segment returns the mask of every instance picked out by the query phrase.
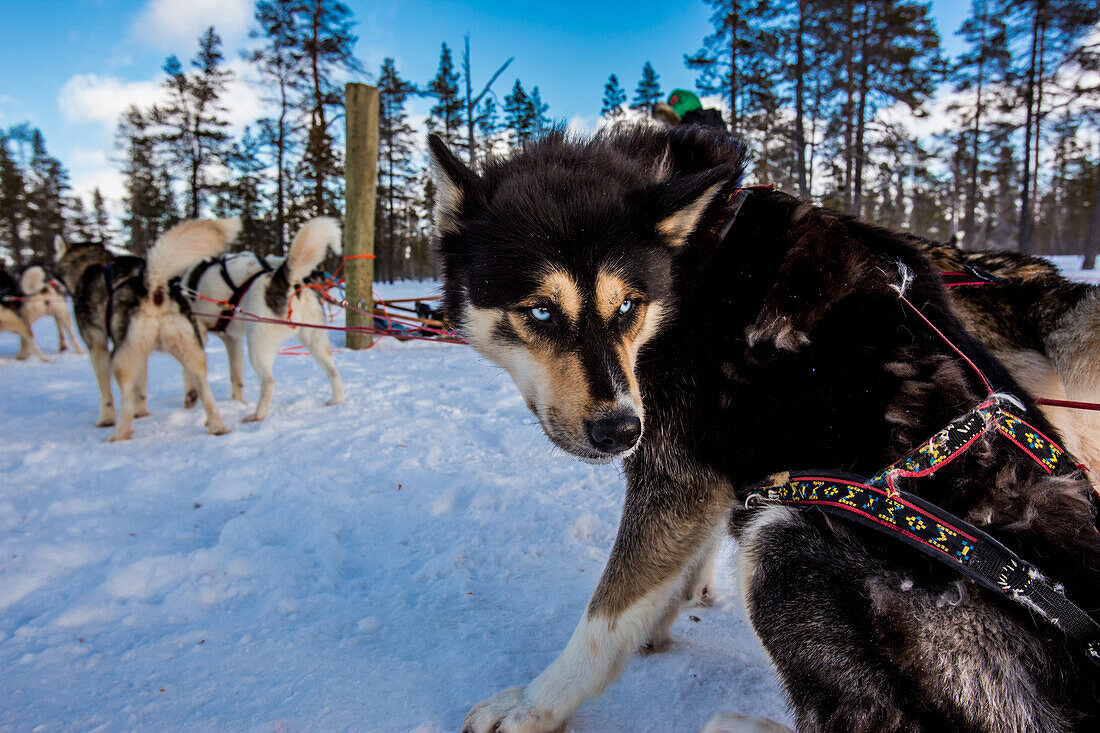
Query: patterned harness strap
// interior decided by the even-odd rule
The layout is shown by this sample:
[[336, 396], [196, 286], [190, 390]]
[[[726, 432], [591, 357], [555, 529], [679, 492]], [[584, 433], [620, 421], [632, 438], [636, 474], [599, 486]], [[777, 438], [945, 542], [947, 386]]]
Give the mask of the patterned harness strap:
[[1091, 662], [1100, 667], [1100, 624], [1066, 597], [1064, 588], [983, 531], [928, 502], [897, 488], [897, 479], [926, 477], [958, 457], [981, 437], [995, 430], [1018, 446], [1048, 473], [1076, 471], [1077, 467], [1063, 449], [1023, 419], [1003, 409], [995, 397], [957, 419], [902, 459], [870, 478], [838, 472], [824, 471], [798, 475], [778, 474], [754, 489], [745, 502], [750, 510], [770, 503], [815, 508], [855, 521], [903, 541], [919, 551], [947, 565], [986, 588], [1035, 610], [1079, 645]]

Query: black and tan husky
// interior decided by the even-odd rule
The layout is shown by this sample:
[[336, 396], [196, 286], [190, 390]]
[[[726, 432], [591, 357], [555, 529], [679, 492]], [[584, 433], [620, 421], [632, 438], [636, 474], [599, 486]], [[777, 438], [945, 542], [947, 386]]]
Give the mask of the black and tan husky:
[[100, 244], [86, 243], [69, 244], [59, 250], [57, 269], [67, 288], [72, 292], [78, 331], [87, 346], [100, 393], [100, 414], [96, 427], [116, 425], [116, 414], [110, 382], [112, 374], [118, 384], [121, 402], [116, 429], [109, 438], [112, 442], [133, 438], [132, 419], [149, 414], [146, 402], [147, 361], [153, 351], [165, 351], [177, 359], [197, 389], [206, 413], [206, 428], [215, 435], [227, 433], [208, 384], [205, 356], [197, 325], [186, 301], [168, 283], [200, 260], [220, 254], [236, 236], [241, 227], [237, 219], [186, 221], [177, 225], [157, 239], [146, 260], [130, 256], [115, 256]]
[[[683, 601], [697, 593], [719, 538], [729, 531], [738, 539], [743, 593], [752, 623], [778, 670], [800, 731], [978, 730], [1001, 731], [1095, 730], [1100, 724], [1100, 675], [1079, 646], [1022, 605], [992, 593], [894, 539], [813, 509], [744, 507], [749, 488], [768, 475], [807, 466], [871, 476], [989, 397], [990, 388], [1020, 398], [1028, 420], [1047, 435], [1057, 435], [1020, 386], [955, 317], [932, 263], [906, 238], [771, 191], [738, 191], [741, 150], [726, 138], [680, 129], [612, 133], [581, 142], [553, 135], [475, 174], [435, 138], [430, 141], [438, 190], [435, 217], [443, 263], [446, 314], [478, 350], [508, 370], [551, 441], [572, 454], [593, 461], [624, 459], [627, 488], [621, 524], [606, 568], [565, 650], [529, 684], [500, 692], [471, 709], [464, 724], [469, 731], [554, 731], [587, 699], [603, 691], [639, 647], [662, 645]], [[1078, 608], [1100, 609], [1100, 539], [1090, 515], [1089, 485], [1080, 472], [1054, 476], [1007, 441], [987, 433], [949, 465], [904, 488], [981, 528], [1055, 578]]]

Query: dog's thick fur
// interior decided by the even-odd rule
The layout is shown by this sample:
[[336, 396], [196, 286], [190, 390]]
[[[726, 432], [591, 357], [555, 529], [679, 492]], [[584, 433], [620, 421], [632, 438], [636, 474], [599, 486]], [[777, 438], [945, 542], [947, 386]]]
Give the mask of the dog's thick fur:
[[[951, 244], [915, 240], [941, 272], [961, 272], [968, 266], [1001, 278], [995, 283], [947, 288], [948, 298], [958, 316], [1033, 397], [1100, 403], [1100, 287], [1069, 281], [1046, 259], [1006, 251], [966, 252]], [[1089, 477], [1100, 488], [1100, 412], [1063, 407], [1041, 406], [1044, 413], [1059, 430], [1069, 451], [1093, 470]]]
[[[317, 290], [305, 286], [310, 275], [321, 263], [329, 250], [338, 254], [341, 250], [341, 233], [337, 220], [320, 216], [306, 223], [292, 242], [287, 258], [268, 258], [266, 263], [250, 253], [227, 255], [195, 265], [180, 279], [186, 286], [183, 292], [196, 316], [205, 340], [206, 331], [215, 325], [234, 289], [265, 269], [272, 270], [255, 277], [240, 303], [241, 310], [248, 314], [274, 320], [286, 319], [289, 313], [295, 322], [321, 325], [325, 323], [323, 304]], [[283, 324], [234, 319], [229, 321], [224, 330], [216, 333], [226, 345], [229, 360], [233, 399], [243, 401], [243, 344], [247, 336], [249, 360], [260, 379], [261, 393], [255, 410], [244, 421], [262, 421], [268, 414], [274, 386], [273, 367], [279, 345], [293, 334], [308, 349], [325, 373], [330, 383], [332, 395], [329, 405], [339, 404], [344, 400], [342, 380], [333, 359], [327, 331], [305, 327], [292, 328]], [[193, 406], [196, 395], [194, 386], [188, 382], [185, 375], [185, 406]], [[222, 274], [223, 263], [233, 287]]]
[[[811, 510], [770, 507], [750, 514], [743, 509], [746, 487], [775, 472], [812, 466], [873, 475], [987, 396], [979, 377], [897, 297], [905, 281], [909, 299], [1002, 390], [1024, 399], [1029, 421], [1056, 435], [1018, 383], [957, 320], [929, 260], [904, 237], [767, 190], [732, 196], [740, 175], [740, 149], [726, 138], [695, 130], [621, 132], [581, 142], [552, 136], [474, 175], [436, 138], [431, 139], [447, 314], [475, 347], [509, 371], [551, 440], [584, 459], [625, 458], [627, 489], [621, 525], [606, 568], [573, 636], [561, 654], [530, 685], [501, 692], [470, 710], [464, 725], [471, 731], [553, 731], [586, 699], [600, 693], [647, 640], [664, 638], [683, 598], [692, 596], [716, 542], [728, 528], [738, 538], [744, 598], [755, 629], [779, 671], [800, 731], [916, 730], [1058, 731], [1095, 729], [1100, 723], [1097, 671], [1061, 633], [1017, 604], [989, 593], [893, 539]], [[1083, 609], [1100, 609], [1100, 540], [1091, 518], [1087, 481], [1080, 475], [1052, 477], [1005, 440], [990, 436], [935, 474], [905, 487], [981, 527], [1064, 584], [1068, 596]], [[725, 236], [732, 205], [742, 203]]]
[[60, 276], [72, 294], [78, 329], [87, 347], [100, 392], [100, 414], [96, 427], [116, 425], [116, 416], [110, 381], [112, 373], [119, 387], [121, 400], [116, 429], [110, 437], [111, 442], [133, 438], [132, 419], [149, 414], [146, 401], [146, 377], [148, 357], [154, 351], [165, 351], [177, 359], [198, 391], [206, 413], [206, 428], [215, 435], [227, 433], [207, 381], [205, 355], [196, 324], [186, 301], [169, 287], [169, 282], [198, 260], [219, 255], [240, 231], [240, 222], [235, 219], [216, 220], [194, 220], [180, 223], [161, 236], [149, 253], [147, 261], [136, 257], [114, 255], [99, 243], [69, 244], [59, 251], [57, 266]]
[[[20, 313], [29, 327], [42, 317], [49, 316], [54, 318], [58, 330], [59, 351], [65, 352], [68, 348], [68, 340], [72, 341], [75, 353], [84, 354], [73, 332], [72, 320], [64, 292], [44, 265], [35, 264], [27, 267], [21, 273], [19, 282], [23, 297]], [[25, 358], [32, 352], [31, 341], [21, 337], [20, 358]]]

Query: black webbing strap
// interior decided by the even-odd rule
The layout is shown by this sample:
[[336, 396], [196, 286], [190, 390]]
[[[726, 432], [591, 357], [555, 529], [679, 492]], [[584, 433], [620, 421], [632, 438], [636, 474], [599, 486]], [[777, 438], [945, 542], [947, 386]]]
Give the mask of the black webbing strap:
[[254, 273], [239, 285], [234, 284], [228, 271], [226, 257], [219, 258], [220, 270], [223, 279], [230, 288], [232, 292], [214, 325], [208, 330], [218, 334], [226, 329], [244, 296], [257, 278], [273, 269], [265, 259], [255, 254], [255, 258], [262, 268]]
[[1100, 667], [1100, 624], [1066, 597], [1064, 589], [988, 534], [946, 511], [907, 492], [874, 486], [870, 479], [838, 472], [817, 472], [806, 475], [780, 475], [748, 495], [745, 506], [751, 509], [768, 504], [812, 507], [851, 520], [905, 542], [922, 553], [947, 565], [986, 588], [1026, 606], [1039, 614], [1079, 644], [1091, 662]]

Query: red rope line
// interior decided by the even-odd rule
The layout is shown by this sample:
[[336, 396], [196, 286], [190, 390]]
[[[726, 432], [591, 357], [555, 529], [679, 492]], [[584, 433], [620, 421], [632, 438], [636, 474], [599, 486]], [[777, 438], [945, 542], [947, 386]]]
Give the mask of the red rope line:
[[1096, 411], [1100, 411], [1100, 403], [1096, 403], [1068, 400], [1064, 400], [1045, 398], [1035, 398], [1036, 404], [1049, 406]]
[[965, 354], [915, 306], [914, 306], [899, 289], [898, 294], [901, 300], [911, 309], [957, 354], [969, 365], [978, 376], [987, 390], [988, 395], [993, 395], [994, 391], [984, 374], [972, 360]]

